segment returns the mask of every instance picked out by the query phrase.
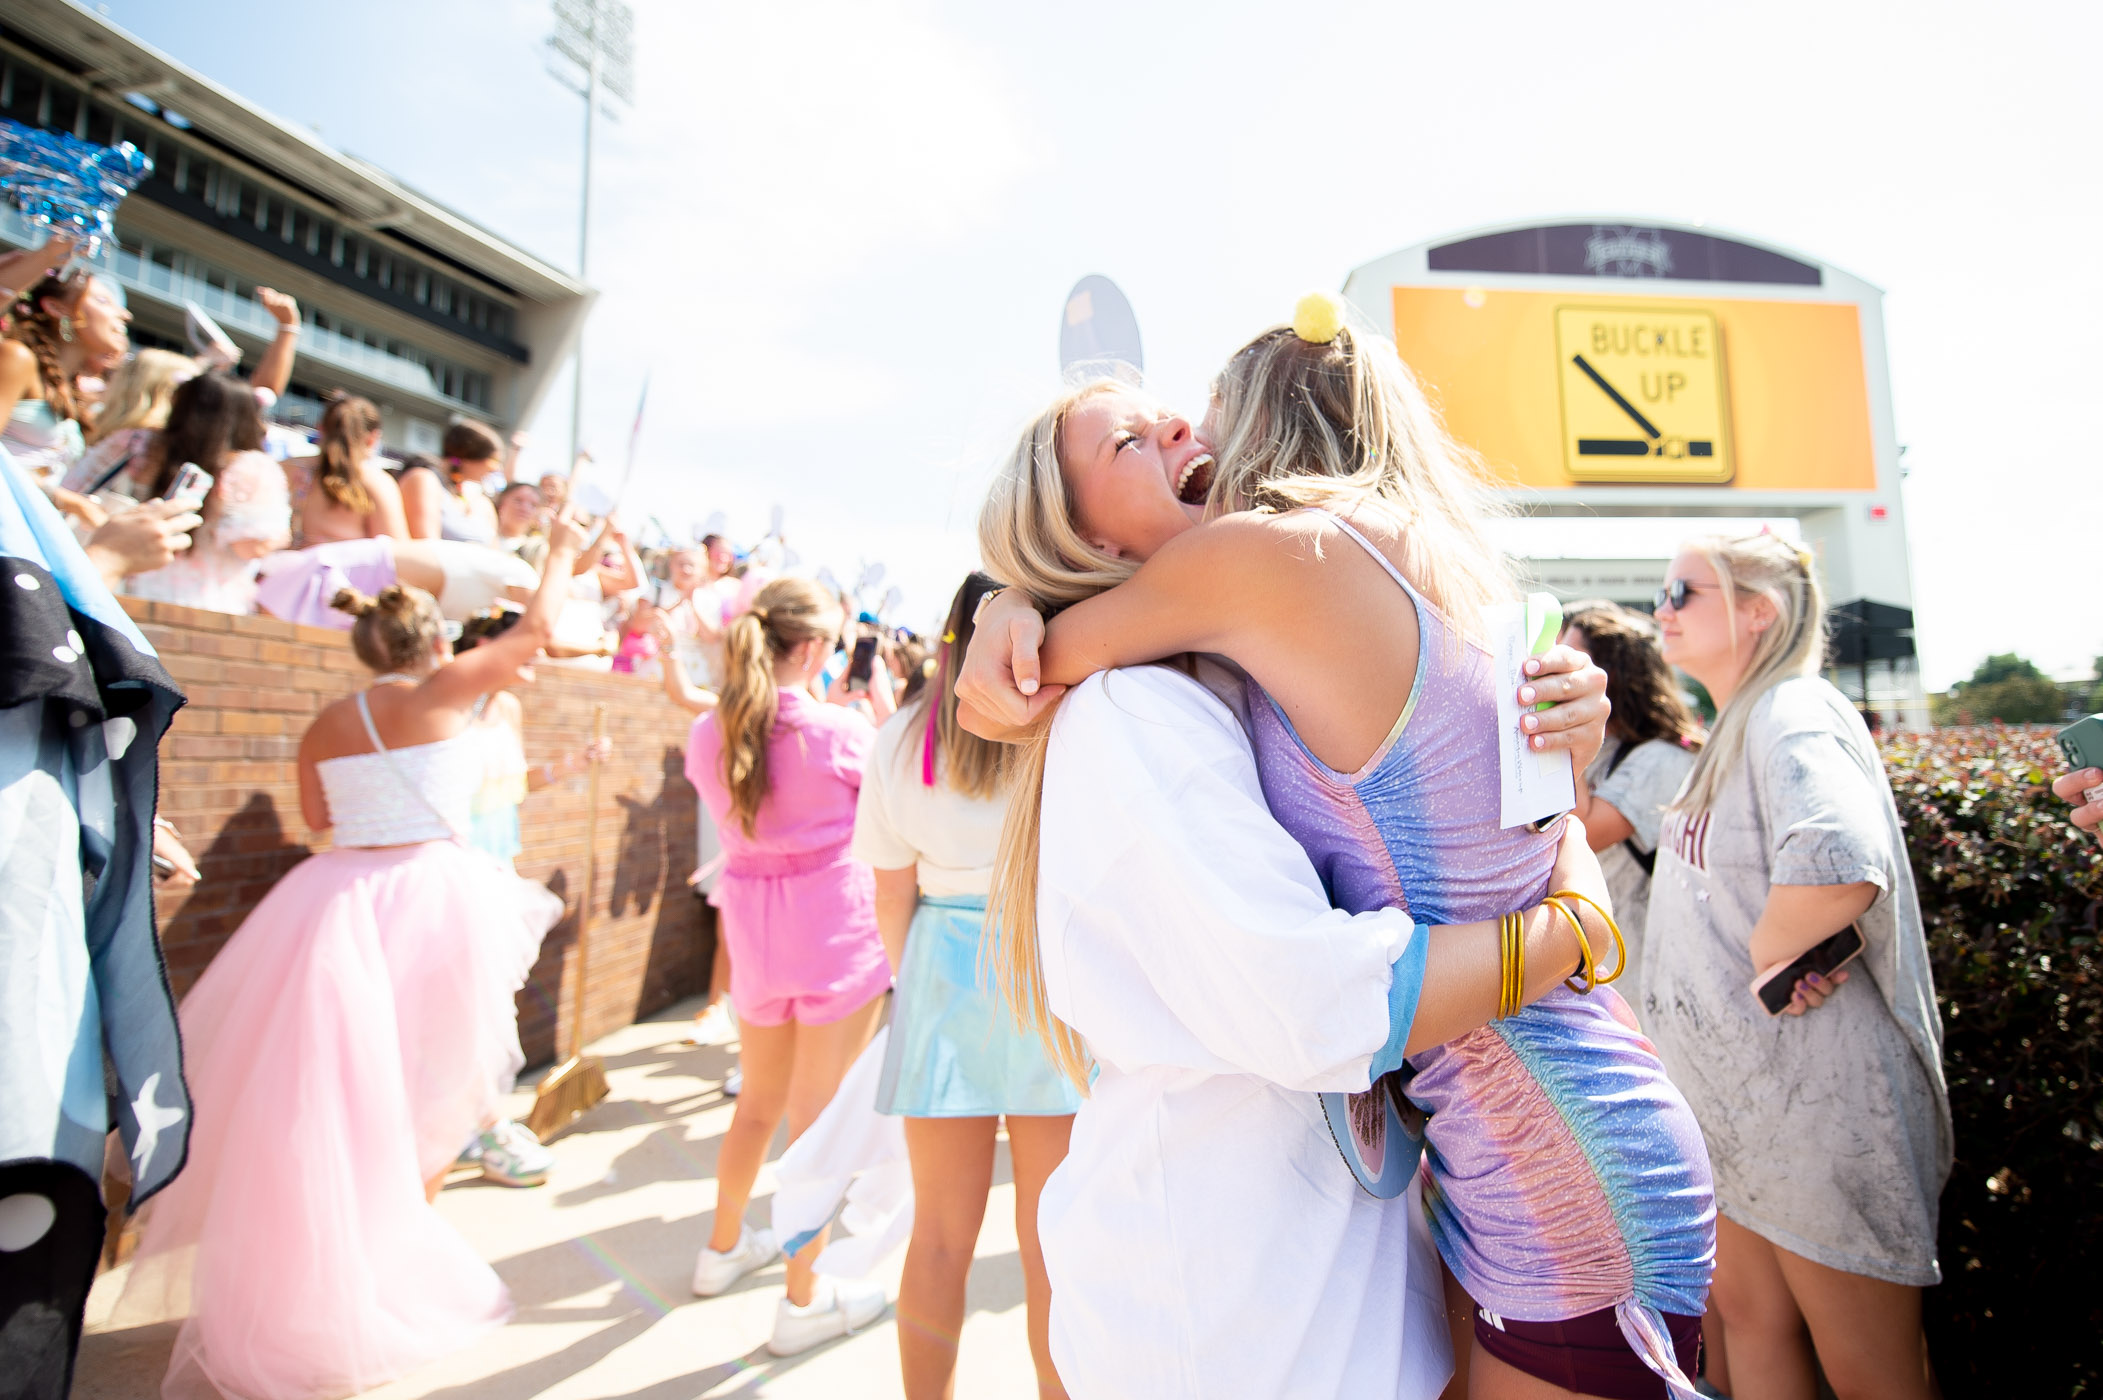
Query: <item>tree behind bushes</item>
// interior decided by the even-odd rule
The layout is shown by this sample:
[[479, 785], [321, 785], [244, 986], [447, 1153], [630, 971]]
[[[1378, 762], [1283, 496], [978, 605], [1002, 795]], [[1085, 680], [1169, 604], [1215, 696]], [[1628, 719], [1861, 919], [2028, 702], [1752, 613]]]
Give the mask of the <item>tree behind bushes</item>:
[[2033, 663], [2013, 653], [1991, 655], [1976, 668], [1971, 680], [1951, 686], [1947, 695], [1934, 697], [1930, 704], [1937, 725], [2015, 724], [2052, 723], [2062, 718], [2068, 696]]
[[2103, 1067], [2103, 961], [2097, 943], [2103, 900], [2103, 848], [2071, 827], [2047, 784], [2064, 766], [2048, 729], [1961, 729], [1895, 736], [1884, 745], [1885, 761], [1906, 831], [1926, 927], [1945, 1032], [1945, 1062], [1955, 1125], [1956, 1164], [1941, 1203], [1939, 1250], [1945, 1283], [1926, 1292], [1926, 1326], [1940, 1379], [1948, 1396], [2103, 1395]]

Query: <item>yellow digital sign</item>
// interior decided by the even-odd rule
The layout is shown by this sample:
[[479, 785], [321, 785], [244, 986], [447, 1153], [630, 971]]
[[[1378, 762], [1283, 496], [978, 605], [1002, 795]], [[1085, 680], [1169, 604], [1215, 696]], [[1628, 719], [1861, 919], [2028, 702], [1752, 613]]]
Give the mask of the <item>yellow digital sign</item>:
[[1875, 452], [1858, 310], [1845, 302], [1597, 295], [1586, 291], [1516, 291], [1457, 287], [1393, 287], [1395, 342], [1435, 399], [1455, 437], [1477, 450], [1509, 485], [1560, 491], [1611, 484], [1705, 484], [1760, 491], [1869, 491], [1876, 488]]
[[1726, 384], [1715, 316], [1703, 309], [1589, 305], [1557, 307], [1555, 314], [1564, 467], [1572, 478], [1583, 481], [1725, 482], [1732, 477]]

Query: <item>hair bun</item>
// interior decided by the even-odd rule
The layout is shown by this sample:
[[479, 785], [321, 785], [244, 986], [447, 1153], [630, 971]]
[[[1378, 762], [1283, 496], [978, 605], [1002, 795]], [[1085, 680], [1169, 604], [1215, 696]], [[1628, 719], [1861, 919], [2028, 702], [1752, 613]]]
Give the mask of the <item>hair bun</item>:
[[332, 596], [330, 605], [333, 609], [344, 612], [355, 618], [361, 618], [375, 611], [379, 604], [375, 599], [352, 587], [342, 587]]
[[1325, 292], [1312, 292], [1299, 299], [1292, 320], [1292, 328], [1297, 338], [1314, 344], [1329, 344], [1336, 340], [1345, 325], [1345, 305], [1339, 297]]

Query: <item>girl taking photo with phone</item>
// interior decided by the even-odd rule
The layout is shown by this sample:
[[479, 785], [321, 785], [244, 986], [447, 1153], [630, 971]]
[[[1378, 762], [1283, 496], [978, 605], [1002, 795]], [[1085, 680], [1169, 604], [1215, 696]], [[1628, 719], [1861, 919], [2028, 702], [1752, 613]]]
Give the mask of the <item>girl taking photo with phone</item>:
[[[1642, 1020], [1706, 1136], [1720, 1215], [1711, 1314], [1721, 1313], [1728, 1392], [1737, 1400], [1812, 1400], [1818, 1364], [1838, 1397], [1929, 1397], [1919, 1290], [1938, 1281], [1937, 1202], [1952, 1163], [1952, 1133], [1924, 932], [1900, 824], [1876, 747], [1853, 706], [1817, 673], [1825, 652], [1824, 601], [1810, 554], [1772, 535], [1690, 540], [1671, 564], [1656, 607], [1664, 658], [1706, 686], [1719, 708], [1717, 723], [1666, 818], [1659, 840], [1642, 983]], [[1829, 968], [1853, 946], [1861, 952], [1845, 971], [1796, 973], [1799, 958]], [[1783, 994], [1765, 1003], [1751, 986], [1763, 976]]]

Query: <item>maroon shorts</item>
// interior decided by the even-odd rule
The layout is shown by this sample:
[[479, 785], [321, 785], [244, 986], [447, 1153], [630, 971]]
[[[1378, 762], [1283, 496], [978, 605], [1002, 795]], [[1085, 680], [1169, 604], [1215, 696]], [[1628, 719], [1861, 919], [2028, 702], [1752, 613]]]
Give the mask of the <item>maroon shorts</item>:
[[[1579, 1394], [1618, 1400], [1669, 1400], [1665, 1382], [1644, 1363], [1622, 1336], [1612, 1308], [1557, 1322], [1525, 1322], [1493, 1317], [1478, 1307], [1474, 1319], [1474, 1334], [1484, 1350], [1520, 1372]], [[1667, 1313], [1662, 1314], [1681, 1371], [1690, 1378], [1696, 1375], [1701, 1345], [1700, 1317]]]

